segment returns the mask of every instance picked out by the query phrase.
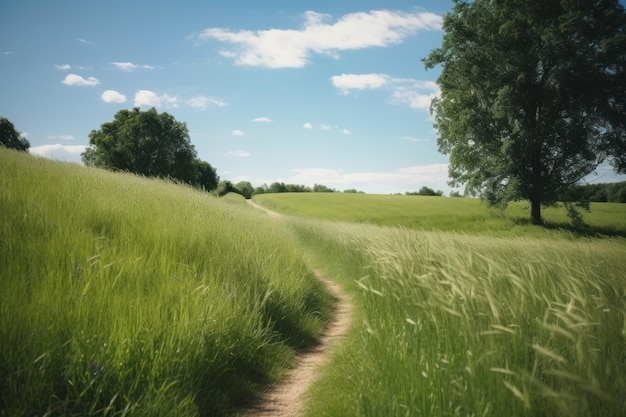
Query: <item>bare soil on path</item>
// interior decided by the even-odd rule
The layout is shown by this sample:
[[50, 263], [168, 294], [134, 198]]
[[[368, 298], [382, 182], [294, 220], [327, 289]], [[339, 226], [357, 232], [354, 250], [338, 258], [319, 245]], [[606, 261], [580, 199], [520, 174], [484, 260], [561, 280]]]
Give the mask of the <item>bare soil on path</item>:
[[[325, 278], [321, 272], [316, 270], [314, 274], [316, 278], [323, 282], [337, 300], [333, 318], [320, 338], [317, 344], [305, 350], [299, 352], [294, 359], [293, 366], [288, 372], [286, 378], [263, 393], [259, 401], [246, 415], [252, 417], [297, 417], [302, 411], [306, 393], [318, 374], [321, 366], [325, 363], [329, 353], [337, 341], [341, 339], [348, 329], [351, 321], [352, 306], [337, 284]], [[281, 215], [264, 208], [248, 199], [249, 204], [265, 211], [271, 216], [280, 218]]]

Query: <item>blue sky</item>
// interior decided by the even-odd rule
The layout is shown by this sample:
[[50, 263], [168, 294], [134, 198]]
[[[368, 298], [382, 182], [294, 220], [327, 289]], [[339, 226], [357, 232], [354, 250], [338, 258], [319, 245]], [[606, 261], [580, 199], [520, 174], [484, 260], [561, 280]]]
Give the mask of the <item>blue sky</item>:
[[[155, 107], [186, 123], [199, 157], [215, 167], [221, 179], [251, 182], [255, 187], [277, 181], [305, 185], [322, 184], [340, 190], [354, 188], [370, 193], [414, 192], [424, 185], [447, 192], [447, 156], [437, 153], [436, 135], [428, 112], [429, 100], [437, 94], [437, 70], [425, 71], [421, 59], [441, 43], [441, 15], [452, 8], [452, 0], [254, 1], [32, 1], [0, 0], [0, 115], [8, 118], [30, 140], [32, 153], [79, 163], [90, 131], [111, 120], [119, 109]], [[603, 182], [615, 179], [608, 167], [599, 171]]]

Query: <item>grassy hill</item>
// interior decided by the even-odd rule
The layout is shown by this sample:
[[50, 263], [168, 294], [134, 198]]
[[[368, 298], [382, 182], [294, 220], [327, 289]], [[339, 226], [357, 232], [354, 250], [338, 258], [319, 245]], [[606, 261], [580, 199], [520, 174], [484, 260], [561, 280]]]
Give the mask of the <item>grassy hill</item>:
[[296, 349], [313, 343], [331, 314], [332, 300], [310, 273], [287, 230], [246, 205], [229, 203], [185, 186], [47, 160], [0, 148], [0, 408], [0, 415], [80, 415], [193, 416], [224, 415], [251, 398], [261, 385], [278, 379]]

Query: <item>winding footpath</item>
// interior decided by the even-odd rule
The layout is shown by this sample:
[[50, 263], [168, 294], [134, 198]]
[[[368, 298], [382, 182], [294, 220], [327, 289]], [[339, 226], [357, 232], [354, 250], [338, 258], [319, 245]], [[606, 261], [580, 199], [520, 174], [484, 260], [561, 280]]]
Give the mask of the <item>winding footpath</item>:
[[[319, 368], [323, 365], [336, 342], [341, 339], [348, 329], [351, 321], [351, 313], [352, 307], [347, 298], [341, 291], [338, 285], [324, 277], [321, 271], [316, 270], [313, 275], [324, 284], [337, 300], [333, 319], [329, 324], [316, 345], [297, 354], [292, 367], [283, 381], [271, 387], [261, 396], [260, 400], [247, 415], [251, 417], [297, 417], [302, 411], [306, 393], [318, 374]], [[247, 200], [254, 207], [262, 210], [272, 217], [281, 217], [282, 215], [267, 209], [251, 201]]]

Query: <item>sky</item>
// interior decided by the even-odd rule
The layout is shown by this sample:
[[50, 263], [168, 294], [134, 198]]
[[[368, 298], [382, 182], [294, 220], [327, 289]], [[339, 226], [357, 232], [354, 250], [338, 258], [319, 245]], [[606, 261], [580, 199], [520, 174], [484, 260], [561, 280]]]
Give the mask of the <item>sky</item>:
[[[255, 187], [276, 182], [306, 185], [322, 184], [340, 191], [351, 189], [380, 194], [414, 192], [425, 186], [448, 193], [448, 156], [439, 153], [429, 108], [430, 100], [440, 92], [435, 82], [440, 71], [425, 69], [421, 60], [442, 43], [442, 15], [452, 9], [453, 0], [322, 0], [170, 1], [0, 0], [0, 115], [9, 119], [29, 140], [31, 153], [72, 162], [80, 162], [80, 154], [89, 143], [88, 134], [113, 118], [120, 109], [155, 107], [186, 124], [199, 158], [212, 164], [221, 180], [248, 181]], [[625, 180], [626, 176], [615, 177], [607, 165], [589, 181], [602, 182]]]

